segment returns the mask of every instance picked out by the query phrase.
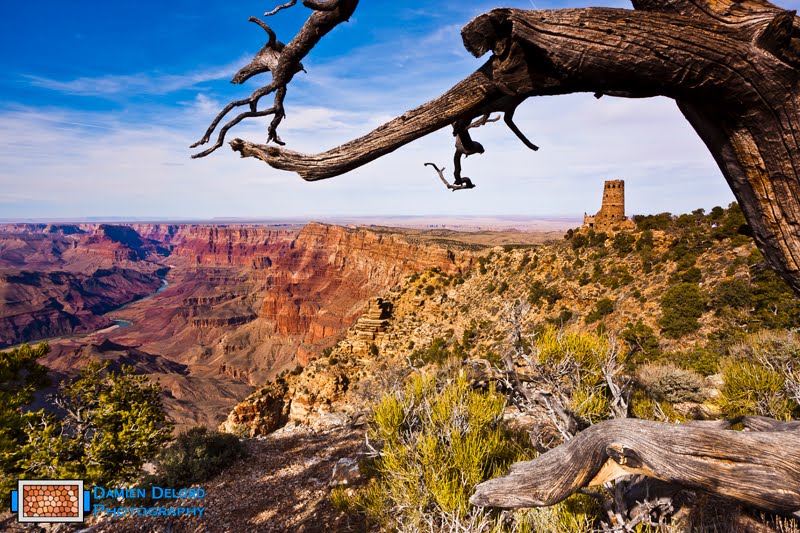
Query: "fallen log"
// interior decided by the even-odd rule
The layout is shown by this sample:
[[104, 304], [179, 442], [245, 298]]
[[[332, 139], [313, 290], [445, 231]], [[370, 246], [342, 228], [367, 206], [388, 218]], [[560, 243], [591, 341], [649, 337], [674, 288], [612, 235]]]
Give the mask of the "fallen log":
[[619, 419], [603, 422], [586, 429], [564, 444], [530, 461], [515, 463], [505, 475], [479, 484], [470, 500], [474, 506], [513, 508], [548, 506], [555, 504], [586, 487], [605, 483], [623, 476], [640, 474], [688, 489], [703, 491], [734, 500], [765, 511], [788, 515], [800, 513], [800, 429], [795, 422], [784, 423], [759, 417], [747, 417], [737, 421], [751, 429], [747, 431], [735, 431], [710, 424], [669, 424], [637, 419]]

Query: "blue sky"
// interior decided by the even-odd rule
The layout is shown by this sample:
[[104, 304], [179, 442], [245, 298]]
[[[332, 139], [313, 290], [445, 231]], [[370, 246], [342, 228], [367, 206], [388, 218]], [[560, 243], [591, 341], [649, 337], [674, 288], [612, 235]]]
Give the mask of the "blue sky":
[[[479, 186], [471, 191], [449, 193], [423, 162], [452, 166], [452, 135], [443, 130], [347, 175], [310, 184], [293, 174], [274, 170], [255, 160], [241, 160], [226, 147], [205, 159], [191, 160], [189, 145], [199, 138], [214, 115], [229, 100], [244, 97], [267, 80], [258, 77], [239, 87], [227, 81], [263, 45], [265, 33], [246, 19], [273, 8], [273, 4], [253, 1], [71, 2], [44, 0], [31, 5], [16, 1], [6, 6], [0, 25], [0, 114], [0, 218], [74, 218], [94, 216], [183, 218], [360, 215], [491, 214], [495, 215], [568, 216], [598, 209], [603, 179], [620, 178], [627, 181], [629, 213], [679, 212], [731, 202], [732, 195], [705, 148], [669, 99], [632, 100], [575, 95], [528, 100], [518, 111], [516, 121], [542, 149], [535, 153], [526, 150], [499, 124], [483, 128], [474, 135], [487, 147], [487, 154], [467, 160], [466, 172]], [[492, 2], [363, 1], [350, 23], [339, 26], [304, 61], [308, 74], [299, 74], [290, 87], [281, 135], [289, 148], [307, 152], [325, 150], [364, 133], [387, 120], [440, 94], [482, 64], [462, 48], [459, 30], [470, 18], [493, 7], [548, 8], [584, 6], [583, 2], [530, 1]], [[282, 41], [289, 41], [309, 13], [299, 5], [268, 19]], [[228, 135], [264, 141], [266, 123], [253, 120]], [[603, 5], [627, 8], [627, 3], [609, 1]], [[782, 3], [795, 9], [800, 0]]]

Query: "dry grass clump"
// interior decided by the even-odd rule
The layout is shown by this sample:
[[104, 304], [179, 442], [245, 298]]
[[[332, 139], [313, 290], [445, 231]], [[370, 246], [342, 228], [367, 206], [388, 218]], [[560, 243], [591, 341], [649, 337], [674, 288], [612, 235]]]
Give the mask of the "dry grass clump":
[[665, 401], [673, 403], [694, 402], [699, 402], [703, 400], [703, 377], [695, 371], [682, 368], [670, 363], [660, 364], [647, 363], [637, 368], [635, 376], [637, 384], [653, 398], [659, 401]]

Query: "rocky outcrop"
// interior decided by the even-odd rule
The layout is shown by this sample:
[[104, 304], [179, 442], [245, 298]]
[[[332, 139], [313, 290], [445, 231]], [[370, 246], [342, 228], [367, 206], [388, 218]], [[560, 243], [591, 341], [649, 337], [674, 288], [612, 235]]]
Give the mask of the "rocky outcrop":
[[385, 333], [392, 307], [391, 303], [383, 300], [382, 298], [376, 297], [369, 300], [366, 310], [364, 315], [358, 319], [353, 328], [355, 331], [358, 340], [369, 342], [375, 341], [379, 335]]
[[257, 318], [257, 315], [254, 314], [250, 315], [231, 316], [221, 317], [192, 318], [190, 324], [194, 327], [203, 328], [226, 327], [233, 327], [251, 322]]
[[285, 424], [288, 418], [289, 406], [286, 400], [287, 387], [285, 381], [278, 381], [269, 384], [254, 393], [236, 406], [225, 421], [220, 426], [219, 430], [235, 434], [252, 437], [259, 435], [265, 435], [274, 431]]
[[135, 347], [126, 346], [107, 339], [97, 343], [90, 343], [71, 352], [55, 353], [47, 356], [45, 361], [50, 368], [65, 374], [73, 374], [89, 362], [108, 363], [111, 369], [118, 371], [124, 366], [131, 366], [137, 373], [146, 374], [171, 374], [188, 375], [189, 371], [187, 366], [168, 359], [158, 354], [150, 353]]

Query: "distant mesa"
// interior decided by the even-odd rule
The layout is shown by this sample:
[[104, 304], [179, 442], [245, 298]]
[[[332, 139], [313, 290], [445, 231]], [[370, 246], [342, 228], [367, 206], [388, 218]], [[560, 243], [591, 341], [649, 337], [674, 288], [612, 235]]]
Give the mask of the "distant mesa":
[[597, 231], [618, 231], [622, 229], [634, 229], [634, 223], [625, 216], [625, 185], [624, 180], [609, 180], [604, 182], [604, 188], [601, 209], [594, 216], [584, 215], [584, 221], [582, 229], [591, 229]]

